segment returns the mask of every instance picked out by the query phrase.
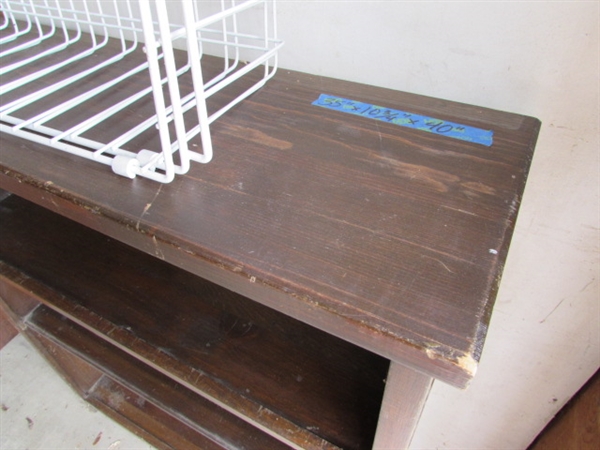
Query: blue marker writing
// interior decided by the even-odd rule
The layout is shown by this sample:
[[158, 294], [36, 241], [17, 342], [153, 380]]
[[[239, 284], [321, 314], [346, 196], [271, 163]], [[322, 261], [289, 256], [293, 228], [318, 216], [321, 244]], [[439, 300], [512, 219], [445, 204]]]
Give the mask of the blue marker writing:
[[317, 100], [312, 103], [313, 105], [381, 121], [436, 134], [452, 138], [484, 145], [490, 147], [493, 143], [493, 131], [482, 129], [403, 111], [383, 107], [342, 98], [330, 95], [321, 94]]

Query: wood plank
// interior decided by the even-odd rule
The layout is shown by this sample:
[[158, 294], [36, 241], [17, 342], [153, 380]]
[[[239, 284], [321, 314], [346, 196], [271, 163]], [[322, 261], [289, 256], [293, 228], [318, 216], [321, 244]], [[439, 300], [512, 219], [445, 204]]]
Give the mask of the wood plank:
[[180, 421], [175, 419], [143, 397], [117, 383], [108, 377], [103, 377], [90, 393], [87, 400], [103, 412], [125, 426], [130, 423], [129, 428], [157, 448], [173, 450], [181, 449], [208, 450], [226, 449], [227, 448], [217, 444], [196, 433]]
[[[283, 70], [260, 91], [212, 125], [216, 157], [208, 166], [194, 165], [188, 174], [163, 187], [147, 180], [126, 180], [113, 175], [106, 167], [5, 135], [0, 163], [0, 186], [216, 283], [393, 360], [398, 361], [457, 386], [465, 386], [476, 371], [540, 124], [533, 118], [347, 82]], [[326, 110], [311, 104], [323, 93], [494, 131], [494, 145], [488, 147], [375, 120]], [[126, 113], [122, 123], [131, 123], [137, 115]], [[136, 114], [147, 114], [146, 108], [136, 109]]]
[[77, 385], [81, 384], [81, 365], [104, 374], [95, 382], [79, 391], [86, 399], [159, 448], [216, 450], [225, 448], [272, 449], [284, 450], [288, 447], [202, 398], [173, 381], [132, 358], [46, 307], [42, 307], [27, 319], [27, 334], [39, 344], [67, 377]]
[[382, 404], [379, 422], [373, 448], [375, 450], [399, 450], [409, 448], [410, 443], [424, 407], [433, 381], [431, 377], [418, 373], [411, 369], [406, 368], [396, 363], [391, 363], [386, 383], [386, 388]]
[[10, 320], [7, 314], [5, 313], [4, 308], [0, 307], [0, 350], [18, 334], [18, 330], [17, 329]]
[[8, 285], [34, 296], [91, 331], [191, 389], [263, 428], [279, 434], [281, 438], [305, 447], [371, 448], [389, 361], [235, 294], [16, 197], [4, 201], [0, 210], [0, 233], [8, 237], [0, 242], [0, 269]]
[[[26, 283], [29, 277], [17, 271], [13, 271], [10, 281], [5, 275], [3, 271], [0, 271], [0, 308], [7, 319], [17, 328], [21, 326], [23, 318], [30, 314], [41, 304], [41, 300], [33, 296], [21, 287], [22, 283]], [[0, 267], [4, 265], [0, 259]]]
[[600, 372], [599, 370], [557, 414], [528, 448], [528, 450], [560, 450], [564, 449], [577, 450], [594, 450], [600, 447]]

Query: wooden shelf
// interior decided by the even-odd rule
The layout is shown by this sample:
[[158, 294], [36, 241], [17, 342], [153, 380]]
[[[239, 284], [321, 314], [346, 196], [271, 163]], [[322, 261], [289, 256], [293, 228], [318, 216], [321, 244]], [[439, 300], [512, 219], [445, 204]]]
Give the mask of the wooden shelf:
[[[216, 155], [209, 165], [193, 164], [189, 172], [165, 186], [142, 179], [130, 180], [116, 175], [103, 165], [8, 135], [2, 137], [3, 145], [0, 161], [0, 187], [246, 297], [412, 369], [458, 387], [465, 387], [476, 372], [540, 125], [536, 119], [452, 102], [290, 71], [281, 70], [269, 83], [211, 126]], [[323, 93], [494, 132], [491, 147], [314, 106], [313, 102]], [[136, 118], [152, 114], [151, 101], [123, 114], [121, 126], [134, 126]], [[222, 92], [210, 100], [216, 105], [226, 102], [230, 94]], [[203, 67], [210, 73], [219, 63], [208, 58]], [[140, 88], [133, 83], [124, 88], [123, 95]], [[143, 55], [132, 54], [133, 64]], [[92, 104], [89, 115], [99, 106]]]
[[38, 306], [25, 321], [26, 333], [37, 345], [87, 401], [135, 431], [159, 448], [202, 449], [249, 448], [254, 449], [283, 449], [288, 447], [165, 376], [118, 349], [46, 306]]
[[[0, 187], [14, 194], [0, 202], [0, 292], [5, 308], [80, 393], [160, 447], [185, 449], [197, 447], [296, 448], [407, 448], [434, 378], [463, 389], [476, 374], [540, 126], [538, 119], [443, 100], [280, 69], [268, 84], [210, 125], [216, 155], [209, 165], [193, 164], [189, 171], [165, 186], [145, 179], [125, 180], [103, 165], [9, 135], [3, 135], [0, 156]], [[313, 105], [324, 94], [418, 116], [431, 127], [412, 127]], [[90, 138], [108, 139], [155, 113], [152, 101], [140, 101]], [[78, 121], [139, 90], [141, 81], [132, 79], [112, 94], [74, 109], [69, 113]], [[494, 135], [485, 146], [431, 131], [433, 119]], [[228, 89], [212, 96], [208, 106], [212, 112], [236, 93]], [[157, 143], [158, 133], [151, 129], [136, 138], [142, 149]], [[206, 56], [202, 63], [207, 75], [219, 72], [223, 61]], [[77, 89], [48, 96], [44, 108], [68, 100]], [[133, 67], [146, 57], [140, 50], [123, 59], [121, 67]], [[111, 66], [102, 76], [115, 78], [117, 70]], [[184, 75], [181, 89], [191, 88]]]
[[[149, 398], [150, 403], [162, 405], [170, 395], [143, 386], [166, 382], [174, 398], [191, 397], [181, 407], [197, 404], [208, 411], [216, 409], [238, 428], [234, 435], [243, 436], [237, 416], [256, 427], [285, 441], [304, 448], [370, 448], [374, 437], [389, 361], [136, 250], [17, 197], [12, 195], [1, 203], [0, 213], [2, 297], [11, 300], [13, 311], [35, 332], [108, 374], [111, 383]], [[19, 313], [18, 305], [44, 303], [31, 312], [29, 307]], [[183, 422], [197, 424], [197, 419], [187, 417]], [[131, 380], [134, 372], [139, 379], [148, 376], [151, 380]], [[22, 301], [23, 297], [34, 299], [34, 303]], [[180, 384], [164, 381], [166, 376]], [[256, 448], [276, 448], [261, 444]]]

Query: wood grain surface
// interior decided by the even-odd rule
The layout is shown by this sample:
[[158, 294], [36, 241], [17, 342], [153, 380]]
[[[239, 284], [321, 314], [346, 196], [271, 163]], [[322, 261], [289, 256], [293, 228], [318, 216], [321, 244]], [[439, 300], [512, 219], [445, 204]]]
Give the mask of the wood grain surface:
[[[351, 449], [371, 449], [390, 361], [197, 277], [13, 195], [0, 204], [0, 296], [8, 301], [16, 315], [52, 332], [55, 340], [95, 361], [104, 372], [125, 376], [131, 369], [117, 367], [109, 351], [122, 352], [143, 362], [149, 373], [158, 372], [228, 411], [300, 448], [334, 449], [339, 447]], [[37, 299], [58, 313], [31, 312], [37, 304], [31, 300]], [[67, 332], [67, 322], [74, 322], [72, 334]], [[76, 325], [88, 330], [76, 331]]]
[[[113, 174], [107, 167], [4, 134], [0, 154], [0, 186], [77, 221], [193, 273], [392, 360], [462, 388], [476, 372], [540, 125], [536, 119], [447, 101], [282, 70], [265, 87], [211, 125], [216, 156], [209, 165], [194, 164], [189, 173], [164, 186], [141, 178], [132, 181]], [[491, 130], [495, 142], [489, 147], [311, 105], [323, 93]], [[151, 105], [141, 104], [125, 112], [118, 125], [123, 126], [149, 114]], [[208, 105], [213, 109], [234, 94], [228, 91], [215, 96]], [[150, 146], [157, 136], [147, 136], [142, 144]], [[210, 59], [205, 60], [206, 71], [215, 70]], [[86, 105], [92, 113], [97, 105]]]

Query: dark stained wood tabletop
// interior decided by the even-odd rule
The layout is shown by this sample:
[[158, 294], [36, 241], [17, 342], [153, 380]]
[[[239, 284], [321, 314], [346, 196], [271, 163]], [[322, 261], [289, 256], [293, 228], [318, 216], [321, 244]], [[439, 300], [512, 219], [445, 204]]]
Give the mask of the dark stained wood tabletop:
[[[270, 83], [211, 125], [216, 156], [208, 165], [194, 163], [189, 172], [164, 185], [139, 177], [132, 181], [113, 174], [111, 168], [5, 134], [0, 136], [0, 186], [5, 189], [211, 281], [392, 360], [456, 386], [465, 387], [476, 372], [541, 123], [534, 118], [280, 69]], [[493, 145], [487, 146], [312, 105], [322, 93], [493, 131]]]

